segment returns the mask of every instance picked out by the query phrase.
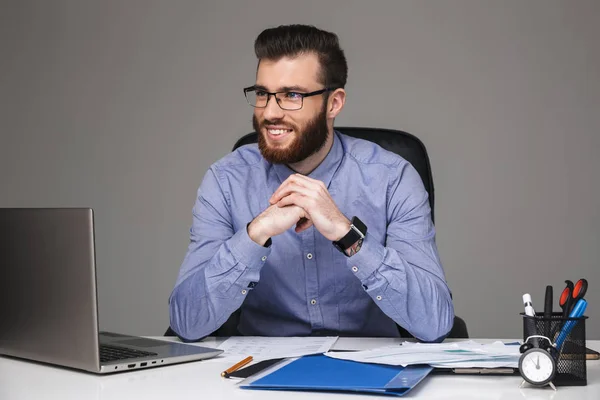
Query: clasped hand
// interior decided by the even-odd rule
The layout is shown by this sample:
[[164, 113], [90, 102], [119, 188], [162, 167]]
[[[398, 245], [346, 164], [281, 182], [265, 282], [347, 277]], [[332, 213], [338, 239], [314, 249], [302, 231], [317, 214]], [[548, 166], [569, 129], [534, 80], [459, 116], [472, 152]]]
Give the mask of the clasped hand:
[[252, 221], [248, 229], [249, 236], [257, 243], [264, 244], [268, 238], [282, 233], [296, 224], [295, 230], [298, 234], [313, 225], [323, 236], [332, 241], [337, 241], [347, 234], [350, 228], [350, 222], [341, 212], [331, 197], [324, 183], [300, 174], [293, 174], [285, 180], [273, 194], [269, 201], [271, 205]]

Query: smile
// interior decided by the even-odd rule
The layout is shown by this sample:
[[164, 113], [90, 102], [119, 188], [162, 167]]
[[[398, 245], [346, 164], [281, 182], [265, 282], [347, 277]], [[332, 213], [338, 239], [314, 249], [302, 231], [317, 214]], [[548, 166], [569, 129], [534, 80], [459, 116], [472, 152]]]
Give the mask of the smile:
[[276, 136], [281, 135], [285, 133], [288, 133], [292, 131], [291, 129], [267, 129], [268, 133]]
[[276, 128], [268, 128], [266, 129], [267, 135], [271, 140], [276, 141], [280, 141], [287, 137], [288, 136], [293, 132], [293, 129], [290, 129], [278, 127]]

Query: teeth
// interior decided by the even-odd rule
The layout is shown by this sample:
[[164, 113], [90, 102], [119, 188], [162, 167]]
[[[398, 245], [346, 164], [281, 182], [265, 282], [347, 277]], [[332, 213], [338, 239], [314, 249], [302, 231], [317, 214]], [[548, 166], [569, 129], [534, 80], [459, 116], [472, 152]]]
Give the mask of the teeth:
[[288, 129], [268, 129], [269, 133], [273, 135], [279, 135], [285, 133], [289, 131]]

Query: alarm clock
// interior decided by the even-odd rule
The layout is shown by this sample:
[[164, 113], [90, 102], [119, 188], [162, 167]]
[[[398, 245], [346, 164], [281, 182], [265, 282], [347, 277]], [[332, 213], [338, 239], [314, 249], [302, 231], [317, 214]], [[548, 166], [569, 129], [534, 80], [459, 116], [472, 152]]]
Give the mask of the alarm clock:
[[[556, 362], [553, 356], [546, 350], [541, 348], [533, 347], [524, 352], [520, 357], [518, 367], [521, 375], [525, 381], [535, 386], [542, 386], [549, 385], [555, 390], [556, 390], [555, 386], [551, 383], [556, 373]], [[520, 385], [522, 386], [524, 382]]]

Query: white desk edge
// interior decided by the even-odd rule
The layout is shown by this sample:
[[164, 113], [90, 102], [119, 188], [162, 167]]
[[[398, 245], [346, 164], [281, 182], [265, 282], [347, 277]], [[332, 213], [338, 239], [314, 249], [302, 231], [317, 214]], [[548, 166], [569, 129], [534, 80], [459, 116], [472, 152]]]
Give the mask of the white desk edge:
[[[236, 380], [220, 378], [220, 372], [229, 367], [230, 363], [215, 359], [163, 367], [132, 371], [102, 376], [0, 356], [0, 400], [44, 399], [77, 400], [84, 399], [107, 400], [128, 399], [163, 400], [204, 399], [281, 399], [283, 395], [288, 400], [310, 398], [315, 400], [336, 399], [357, 400], [362, 398], [373, 400], [374, 396], [350, 395], [336, 393], [248, 390], [238, 389]], [[407, 395], [406, 398], [441, 399], [545, 399], [558, 400], [563, 399], [600, 400], [600, 361], [587, 361], [588, 386], [572, 387], [559, 387], [556, 392], [549, 388], [519, 388], [522, 379], [518, 376], [446, 375], [432, 375]], [[402, 338], [339, 338], [333, 349], [370, 348], [401, 342]], [[216, 346], [223, 338], [210, 338], [196, 344], [211, 347]], [[600, 340], [591, 340], [586, 345], [595, 350], [600, 350]], [[520, 339], [472, 339], [483, 342], [496, 340], [515, 341]], [[160, 339], [177, 340], [173, 338], [154, 337]]]

